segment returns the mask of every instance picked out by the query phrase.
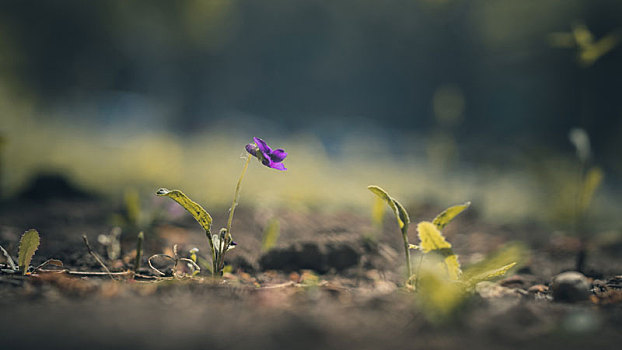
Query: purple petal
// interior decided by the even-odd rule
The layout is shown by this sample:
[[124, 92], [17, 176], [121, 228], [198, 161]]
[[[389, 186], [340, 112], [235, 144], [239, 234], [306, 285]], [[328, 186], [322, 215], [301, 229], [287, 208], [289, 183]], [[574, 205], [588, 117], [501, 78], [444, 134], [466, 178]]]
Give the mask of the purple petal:
[[282, 149], [275, 149], [270, 155], [270, 159], [274, 162], [281, 162], [287, 157], [287, 153]]
[[245, 147], [247, 152], [252, 155], [255, 156], [257, 155], [256, 152], [257, 149], [255, 145], [251, 144], [247, 144]]
[[270, 166], [271, 162], [269, 155], [263, 152], [261, 152], [262, 157], [259, 157], [259, 158], [263, 165]]
[[270, 154], [272, 151], [270, 147], [268, 146], [266, 142], [259, 138], [255, 137], [253, 137], [254, 142], [255, 142], [261, 151], [265, 154]]
[[269, 167], [277, 170], [281, 170], [282, 171], [287, 170], [283, 164], [281, 163], [275, 162], [273, 162], [269, 164]]

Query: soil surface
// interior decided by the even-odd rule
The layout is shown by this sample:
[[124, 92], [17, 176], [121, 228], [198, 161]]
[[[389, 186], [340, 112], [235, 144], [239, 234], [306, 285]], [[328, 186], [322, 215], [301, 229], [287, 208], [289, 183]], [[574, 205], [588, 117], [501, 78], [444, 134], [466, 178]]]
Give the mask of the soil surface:
[[[512, 275], [477, 290], [464, 305], [442, 320], [429, 317], [415, 292], [404, 287], [401, 239], [394, 221], [387, 216], [383, 233], [373, 238], [369, 217], [348, 211], [329, 213], [305, 211], [238, 208], [232, 229], [237, 246], [228, 256], [230, 270], [221, 281], [212, 280], [205, 269], [195, 278], [157, 278], [146, 262], [150, 255], [161, 253], [172, 255], [172, 246], [177, 243], [180, 256], [188, 257], [190, 248], [200, 247], [200, 258], [207, 250], [206, 238], [194, 220], [162, 199], [148, 209], [149, 223], [141, 225], [145, 233], [143, 266], [134, 280], [130, 271], [112, 279], [88, 252], [81, 238], [83, 233], [113, 273], [132, 270], [138, 227], [126, 220], [123, 209], [104, 200], [80, 197], [69, 199], [26, 198], [0, 204], [0, 244], [16, 258], [19, 237], [26, 229], [37, 228], [42, 240], [31, 265], [36, 266], [50, 258], [58, 259], [72, 272], [33, 272], [26, 276], [0, 272], [0, 349], [71, 349], [75, 348], [156, 349], [262, 349], [266, 348], [297, 349], [457, 349], [563, 349], [612, 348], [622, 343], [622, 277], [622, 250], [618, 240], [592, 247], [586, 270], [591, 290], [588, 300], [568, 303], [554, 301], [548, 288], [554, 275], [573, 269], [577, 240], [555, 235], [539, 225], [497, 226], [484, 224], [474, 212], [458, 217], [444, 232], [465, 266], [518, 237], [531, 249], [530, 258]], [[111, 260], [97, 236], [110, 233], [114, 224], [122, 226], [120, 258]], [[270, 218], [278, 218], [281, 229], [278, 244], [266, 252], [261, 251], [262, 232]], [[431, 220], [440, 208], [409, 208], [414, 220]], [[226, 223], [226, 209], [214, 215], [215, 225]], [[414, 224], [410, 231], [411, 241], [417, 242]], [[78, 275], [78, 271], [103, 273], [99, 275]], [[0, 256], [0, 267], [7, 268], [5, 258]]]

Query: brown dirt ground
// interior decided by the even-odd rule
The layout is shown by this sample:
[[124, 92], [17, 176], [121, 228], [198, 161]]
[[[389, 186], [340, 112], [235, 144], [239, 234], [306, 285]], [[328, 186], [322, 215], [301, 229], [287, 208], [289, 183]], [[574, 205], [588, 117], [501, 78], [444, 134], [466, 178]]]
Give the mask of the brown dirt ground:
[[[241, 207], [235, 216], [234, 233], [238, 245], [228, 257], [234, 271], [218, 283], [206, 277], [160, 281], [127, 279], [117, 283], [106, 277], [77, 277], [59, 273], [40, 273], [24, 277], [0, 273], [0, 349], [140, 348], [229, 349], [263, 348], [304, 349], [419, 349], [493, 349], [610, 348], [622, 342], [622, 299], [620, 289], [610, 288], [608, 296], [596, 293], [590, 301], [572, 304], [552, 302], [547, 293], [526, 292], [535, 284], [548, 284], [552, 276], [573, 266], [575, 242], [572, 238], [555, 237], [545, 228], [534, 224], [499, 226], [483, 224], [475, 212], [460, 217], [447, 228], [446, 235], [464, 262], [490, 252], [518, 236], [532, 249], [531, 259], [516, 274], [497, 284], [502, 292], [493, 296], [474, 296], [447, 321], [432, 322], [417, 303], [417, 295], [400, 287], [402, 261], [400, 236], [394, 223], [387, 217], [384, 233], [375, 244], [362, 238], [371, 228], [368, 217], [348, 211], [325, 213], [318, 211], [266, 210]], [[33, 261], [34, 266], [49, 258], [61, 259], [72, 271], [102, 271], [82, 244], [81, 234], [86, 234], [100, 255], [105, 256], [105, 250], [97, 242], [97, 235], [110, 231], [112, 214], [120, 211], [117, 206], [96, 198], [75, 200], [25, 200], [0, 204], [0, 244], [14, 255], [19, 237], [26, 229], [36, 228], [41, 236], [41, 244]], [[170, 251], [171, 244], [179, 244], [181, 253], [195, 246], [205, 249], [207, 243], [198, 225], [187, 215], [174, 215], [165, 207], [146, 229], [145, 255]], [[587, 268], [596, 286], [622, 274], [620, 242], [594, 248]], [[123, 271], [131, 265], [137, 229], [126, 227], [122, 236], [123, 256], [118, 262], [106, 261], [113, 271]], [[271, 217], [280, 218], [281, 232], [278, 245], [267, 254], [260, 251], [262, 230]], [[438, 210], [434, 208], [411, 208], [411, 213], [421, 213], [415, 220], [431, 219]], [[215, 223], [224, 223], [226, 210], [214, 214]], [[415, 232], [412, 226], [411, 240], [415, 241]]]

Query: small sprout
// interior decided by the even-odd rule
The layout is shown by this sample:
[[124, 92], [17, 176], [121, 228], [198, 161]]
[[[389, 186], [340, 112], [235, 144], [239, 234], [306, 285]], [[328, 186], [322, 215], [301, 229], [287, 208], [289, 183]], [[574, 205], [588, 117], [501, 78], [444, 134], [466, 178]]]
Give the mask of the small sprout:
[[377, 196], [386, 202], [394, 214], [397, 220], [399, 228], [400, 228], [402, 235], [405, 253], [407, 272], [407, 280], [412, 274], [411, 268], [412, 269], [410, 257], [410, 246], [407, 234], [410, 221], [409, 215], [403, 206], [398, 201], [393, 198], [383, 189], [377, 186], [371, 185], [367, 188]]
[[22, 236], [20, 240], [19, 248], [18, 263], [23, 275], [27, 273], [31, 261], [40, 243], [39, 235], [37, 231], [32, 229], [25, 232]]
[[[477, 282], [497, 278], [504, 275], [511, 269], [524, 260], [525, 252], [523, 248], [518, 246], [510, 246], [485, 260], [468, 268], [463, 273], [457, 256], [454, 252], [450, 243], [446, 240], [441, 231], [458, 215], [470, 206], [470, 202], [450, 207], [437, 216], [432, 222], [422, 221], [417, 226], [417, 230], [420, 241], [419, 245], [408, 244], [407, 230], [410, 220], [405, 208], [381, 188], [376, 186], [371, 186], [367, 188], [388, 204], [396, 216], [398, 224], [402, 231], [407, 263], [409, 268], [405, 287], [415, 289], [420, 296], [419, 300], [427, 314], [434, 320], [441, 320], [449, 315], [460, 306], [472, 290]], [[410, 270], [410, 249], [420, 251], [421, 257], [416, 275], [412, 274]], [[423, 257], [427, 257], [425, 264]]]
[[109, 234], [100, 234], [98, 237], [98, 242], [106, 247], [106, 252], [109, 260], [114, 260], [118, 259], [121, 253], [121, 247], [120, 238], [122, 231], [120, 227], [113, 227]]
[[601, 184], [604, 177], [603, 171], [599, 167], [595, 166], [589, 167], [591, 156], [590, 140], [586, 130], [579, 128], [574, 128], [569, 133], [569, 140], [575, 146], [577, 157], [579, 161], [579, 175], [575, 183], [575, 198], [572, 212], [573, 226], [573, 230], [580, 240], [580, 248], [577, 254], [575, 268], [578, 271], [583, 271], [587, 254], [586, 246], [589, 238], [587, 234], [585, 224], [588, 211], [595, 193]]
[[136, 251], [136, 255], [134, 265], [134, 272], [138, 272], [141, 266], [141, 262], [143, 250], [142, 248], [144, 239], [144, 234], [142, 231], [138, 234], [137, 238]]
[[584, 67], [588, 67], [594, 64], [600, 58], [614, 49], [620, 42], [622, 37], [619, 30], [613, 31], [595, 41], [594, 36], [584, 23], [576, 23], [573, 27], [571, 32], [558, 32], [549, 34], [549, 41], [552, 47], [567, 48], [575, 48], [577, 51], [577, 60], [580, 66]]
[[[23, 275], [27, 274], [32, 258], [40, 243], [40, 239], [37, 230], [32, 229], [25, 232], [22, 236], [20, 240], [18, 260], [18, 265], [16, 265], [8, 252], [0, 245], [0, 250], [5, 257], [10, 268], [11, 269], [2, 269], [2, 272], [12, 273], [16, 273], [21, 270]], [[62, 261], [55, 259], [48, 259], [33, 269], [33, 272], [41, 271], [45, 266], [52, 265], [63, 267]]]

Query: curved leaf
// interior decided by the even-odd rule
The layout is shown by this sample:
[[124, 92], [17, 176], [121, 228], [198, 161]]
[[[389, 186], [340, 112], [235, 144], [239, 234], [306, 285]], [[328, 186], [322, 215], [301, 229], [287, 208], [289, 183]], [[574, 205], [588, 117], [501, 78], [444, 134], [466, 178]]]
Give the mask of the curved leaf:
[[27, 271], [31, 261], [40, 243], [39, 233], [34, 229], [30, 229], [23, 234], [20, 240], [18, 258], [18, 264], [24, 275], [25, 275]]
[[452, 220], [471, 205], [471, 202], [466, 202], [466, 203], [458, 205], [453, 206], [447, 209], [441, 213], [433, 220], [433, 224], [440, 230], [447, 226]]
[[393, 212], [398, 222], [400, 229], [402, 229], [410, 223], [410, 220], [408, 214], [405, 209], [398, 201], [393, 198], [383, 189], [378, 186], [371, 185], [367, 187], [369, 190], [380, 198], [386, 201], [388, 205]]
[[178, 190], [169, 190], [165, 188], [161, 188], [155, 193], [159, 196], [165, 196], [171, 198], [179, 204], [191, 214], [194, 218], [207, 232], [211, 232], [212, 218], [200, 205], [190, 199], [182, 192]]

